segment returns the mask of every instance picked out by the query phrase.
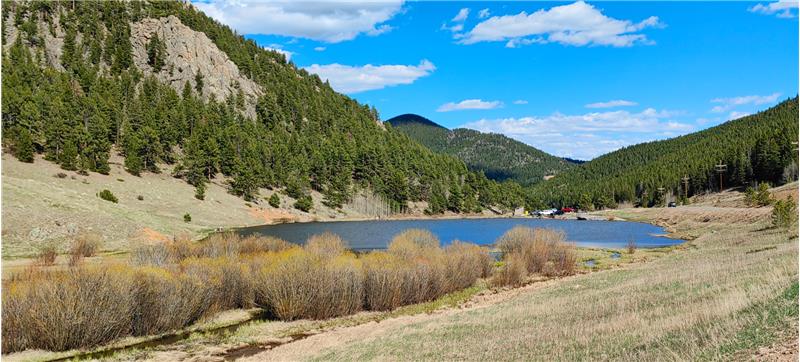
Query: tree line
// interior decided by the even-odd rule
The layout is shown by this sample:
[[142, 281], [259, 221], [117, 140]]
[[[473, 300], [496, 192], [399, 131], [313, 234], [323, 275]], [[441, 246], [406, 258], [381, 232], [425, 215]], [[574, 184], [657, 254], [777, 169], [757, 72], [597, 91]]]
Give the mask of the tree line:
[[[257, 200], [259, 188], [279, 188], [298, 201], [295, 205], [308, 211], [311, 190], [321, 192], [327, 206], [340, 207], [349, 201], [358, 190], [369, 189], [401, 208], [411, 201], [429, 201], [429, 213], [479, 211], [487, 207], [514, 208], [524, 204], [523, 190], [515, 184], [492, 182], [481, 173], [469, 171], [461, 160], [431, 152], [405, 135], [380, 123], [377, 111], [335, 91], [320, 78], [295, 67], [280, 54], [261, 48], [183, 2], [13, 2], [3, 7], [4, 21], [13, 21], [20, 34], [3, 55], [3, 145], [22, 161], [32, 162], [36, 153], [70, 171], [110, 173], [109, 158], [112, 151], [124, 156], [124, 168], [133, 175], [162, 172], [159, 165], [174, 164], [174, 175], [197, 187], [196, 197], [203, 199], [206, 182], [219, 175], [227, 178], [231, 192], [247, 200]], [[244, 115], [245, 97], [241, 91], [223, 100], [208, 99], [202, 93], [202, 73], [185, 83], [179, 91], [134, 67], [129, 23], [147, 17], [176, 15], [186, 25], [205, 34], [236, 63], [242, 73], [262, 86], [263, 92], [255, 102], [255, 118]], [[65, 30], [60, 68], [48, 63], [40, 31], [55, 33], [56, 25]], [[147, 45], [148, 62], [155, 70], [165, 66], [165, 43], [155, 35]]]

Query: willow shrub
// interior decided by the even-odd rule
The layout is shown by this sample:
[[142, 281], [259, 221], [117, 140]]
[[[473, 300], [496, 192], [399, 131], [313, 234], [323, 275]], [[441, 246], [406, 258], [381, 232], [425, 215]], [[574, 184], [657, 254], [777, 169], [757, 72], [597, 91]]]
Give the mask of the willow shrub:
[[523, 284], [528, 273], [526, 264], [528, 263], [520, 253], [513, 253], [506, 256], [503, 264], [493, 275], [490, 281], [491, 285], [495, 287], [508, 286], [520, 286]]
[[517, 262], [524, 262], [527, 273], [537, 273], [548, 276], [567, 275], [574, 273], [576, 258], [574, 245], [566, 242], [564, 232], [547, 229], [537, 229], [518, 226], [506, 232], [498, 239], [497, 244], [506, 259], [513, 255], [517, 256]]
[[131, 274], [122, 267], [100, 268], [72, 268], [66, 271], [53, 271], [36, 275], [26, 279], [5, 283], [3, 287], [2, 318], [2, 347], [4, 353], [32, 348], [59, 351], [101, 344], [131, 334], [131, 317], [136, 301], [131, 291], [132, 283]]
[[292, 246], [280, 239], [251, 237], [243, 239], [232, 234], [222, 234], [197, 244], [186, 239], [141, 246], [132, 253], [130, 265], [84, 265], [60, 271], [35, 270], [13, 275], [3, 283], [2, 319], [3, 352], [12, 352], [32, 348], [58, 351], [96, 346], [124, 336], [159, 334], [183, 328], [219, 311], [237, 308], [260, 307], [280, 320], [321, 319], [351, 314], [363, 310], [388, 310], [407, 304], [424, 302], [472, 285], [478, 278], [487, 276], [492, 263], [485, 248], [458, 242], [442, 249], [433, 234], [417, 230], [398, 234], [387, 252], [377, 251], [361, 256], [349, 252], [343, 240], [331, 233], [311, 237], [304, 247]]
[[364, 283], [359, 261], [351, 253], [336, 255], [318, 255], [301, 248], [292, 249], [275, 254], [270, 262], [256, 271], [256, 304], [265, 309], [277, 318], [284, 320], [292, 320], [304, 318], [321, 319], [351, 314], [359, 311], [362, 307]]
[[268, 236], [252, 236], [242, 237], [234, 233], [217, 233], [200, 242], [193, 242], [186, 238], [177, 238], [172, 241], [142, 244], [134, 248], [131, 254], [131, 262], [135, 265], [145, 266], [146, 265], [163, 267], [169, 265], [178, 263], [189, 258], [216, 258], [220, 257], [235, 258], [247, 254], [254, 254], [279, 251], [288, 249], [293, 246], [284, 240]]

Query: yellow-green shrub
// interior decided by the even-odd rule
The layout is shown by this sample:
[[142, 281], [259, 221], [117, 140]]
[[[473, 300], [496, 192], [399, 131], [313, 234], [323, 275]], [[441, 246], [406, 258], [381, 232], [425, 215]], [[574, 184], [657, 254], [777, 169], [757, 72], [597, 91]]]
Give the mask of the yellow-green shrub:
[[133, 293], [136, 302], [131, 321], [134, 335], [144, 335], [160, 333], [181, 328], [194, 322], [203, 316], [208, 314], [211, 303], [212, 289], [207, 280], [203, 280], [194, 276], [154, 267], [144, 267], [136, 270]]
[[347, 249], [347, 243], [337, 235], [329, 232], [326, 232], [321, 234], [311, 236], [306, 242], [304, 248], [308, 253], [322, 257], [334, 257], [343, 254]]
[[369, 310], [377, 310], [381, 311], [397, 308], [403, 304], [403, 294], [402, 289], [405, 275], [401, 270], [406, 267], [400, 265], [405, 263], [395, 256], [384, 252], [374, 251], [362, 257], [365, 279], [364, 278], [365, 308]]
[[563, 232], [547, 229], [534, 229], [526, 227], [517, 226], [504, 234], [496, 243], [506, 257], [516, 254], [523, 261], [528, 273], [539, 273], [550, 276], [557, 275], [566, 275], [574, 272], [575, 264], [575, 254], [574, 245], [565, 242], [565, 236]]
[[292, 247], [292, 244], [284, 240], [275, 237], [250, 235], [240, 240], [240, 254], [251, 254], [265, 252], [274, 252], [286, 250]]
[[523, 256], [519, 253], [510, 253], [505, 259], [504, 265], [497, 270], [496, 270], [491, 279], [491, 285], [496, 287], [505, 286], [519, 286], [523, 284], [527, 275], [527, 271], [526, 262]]
[[477, 279], [484, 277], [488, 277], [491, 272], [492, 266], [492, 259], [489, 254], [487, 249], [474, 244], [455, 241], [445, 248], [445, 263], [447, 279], [447, 284], [446, 292], [452, 292], [458, 290], [464, 289], [473, 285]]
[[254, 287], [250, 268], [247, 264], [241, 263], [239, 259], [223, 258], [192, 258], [183, 261], [180, 266], [184, 273], [197, 279], [205, 281], [210, 288], [210, 299], [212, 306], [208, 309], [218, 311], [239, 308], [252, 308], [254, 304]]
[[423, 257], [428, 253], [433, 252], [439, 248], [440, 242], [438, 238], [429, 231], [420, 229], [409, 229], [398, 234], [392, 239], [388, 246], [389, 253], [406, 258]]
[[3, 331], [2, 345], [4, 353], [34, 348], [59, 351], [102, 344], [129, 334], [131, 326], [130, 321], [131, 311], [135, 303], [131, 293], [132, 281], [130, 273], [119, 267], [107, 268], [73, 268], [66, 271], [52, 272], [40, 275], [28, 280], [4, 284], [2, 309]]
[[302, 318], [321, 319], [349, 314], [360, 310], [363, 298], [363, 277], [359, 265], [352, 254], [346, 254], [340, 257], [328, 258], [313, 254], [301, 248], [294, 248], [276, 254], [273, 263], [264, 266], [256, 274], [256, 303], [270, 312], [276, 317], [283, 320], [293, 320]]

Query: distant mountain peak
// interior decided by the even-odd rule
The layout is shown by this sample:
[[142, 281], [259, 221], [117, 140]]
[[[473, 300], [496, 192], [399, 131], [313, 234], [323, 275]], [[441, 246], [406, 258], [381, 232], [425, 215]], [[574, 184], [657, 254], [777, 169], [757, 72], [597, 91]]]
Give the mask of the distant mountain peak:
[[470, 170], [483, 172], [487, 177], [498, 181], [513, 180], [524, 185], [530, 185], [546, 180], [546, 176], [551, 176], [570, 169], [576, 165], [567, 160], [553, 156], [535, 148], [501, 134], [493, 133], [486, 133], [464, 128], [448, 129], [424, 117], [413, 114], [405, 114], [390, 119], [386, 122], [428, 148], [435, 152], [453, 156], [465, 162]]
[[416, 114], [407, 114], [399, 115], [388, 120], [386, 122], [394, 126], [401, 126], [405, 125], [416, 124], [434, 127], [445, 129], [447, 128], [436, 123], [425, 117]]

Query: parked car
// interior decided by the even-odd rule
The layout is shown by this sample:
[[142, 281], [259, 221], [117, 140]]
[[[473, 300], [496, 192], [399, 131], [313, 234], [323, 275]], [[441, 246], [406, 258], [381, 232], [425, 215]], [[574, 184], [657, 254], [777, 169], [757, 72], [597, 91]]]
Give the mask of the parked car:
[[571, 213], [577, 211], [573, 208], [569, 207], [562, 207], [561, 210], [564, 213]]
[[556, 213], [557, 209], [546, 209], [544, 210], [540, 210], [535, 213], [539, 216], [546, 216], [553, 215]]
[[668, 207], [675, 207], [677, 206], [676, 202], [669, 202], [668, 205]]

